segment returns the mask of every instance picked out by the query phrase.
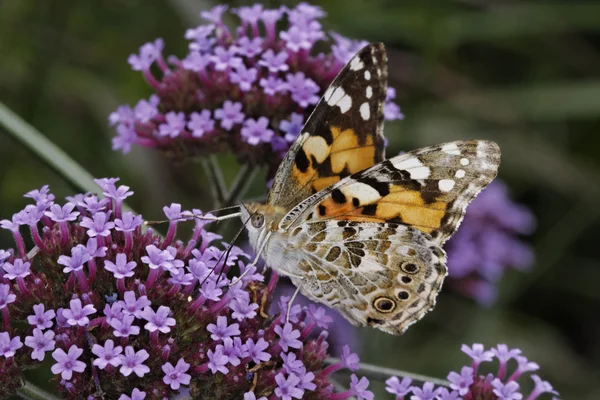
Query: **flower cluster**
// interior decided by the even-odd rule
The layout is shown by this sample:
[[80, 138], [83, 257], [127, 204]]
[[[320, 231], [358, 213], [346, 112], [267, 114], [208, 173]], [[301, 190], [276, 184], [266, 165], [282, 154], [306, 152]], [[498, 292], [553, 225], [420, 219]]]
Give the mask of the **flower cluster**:
[[[219, 5], [200, 15], [208, 23], [186, 31], [185, 38], [189, 40], [189, 53], [181, 60], [172, 55], [165, 60], [162, 54], [164, 44], [161, 38], [143, 45], [138, 54], [132, 54], [128, 61], [134, 70], [140, 71], [155, 92], [149, 99], [142, 99], [133, 107], [121, 105], [108, 119], [116, 128], [117, 135], [113, 140], [113, 149], [127, 153], [133, 144], [157, 148], [178, 159], [186, 155], [200, 155], [232, 150], [242, 163], [267, 164], [274, 170], [289, 147], [322, 94], [339, 71], [366, 42], [350, 40], [336, 33], [325, 34], [319, 21], [326, 14], [321, 8], [300, 2], [295, 8], [265, 9], [259, 4], [232, 10], [242, 23], [232, 31], [222, 21], [228, 6]], [[392, 102], [396, 93], [390, 88], [384, 118], [391, 120], [403, 118], [399, 107]], [[315, 46], [317, 42], [330, 43], [330, 53], [316, 53]], [[283, 25], [287, 30], [277, 30]]]
[[[462, 367], [460, 372], [450, 372], [447, 377], [450, 387], [441, 386], [437, 388], [433, 382], [426, 382], [422, 385], [412, 385], [411, 379], [406, 377], [401, 380], [397, 377], [391, 377], [386, 382], [386, 390], [396, 396], [396, 400], [410, 399], [415, 400], [481, 400], [485, 399], [496, 400], [523, 400], [523, 394], [518, 381], [526, 374], [538, 370], [540, 366], [521, 355], [521, 349], [510, 349], [504, 344], [499, 344], [487, 351], [482, 344], [474, 344], [470, 347], [464, 344], [461, 350], [472, 358], [471, 365]], [[536, 386], [525, 399], [530, 400], [535, 400], [545, 393], [551, 395], [559, 396], [548, 382], [542, 380], [538, 375], [532, 374], [531, 378]], [[479, 372], [480, 364], [493, 361], [497, 359], [499, 365], [496, 373], [483, 374]], [[517, 365], [509, 375], [508, 364], [512, 359]]]
[[512, 201], [509, 197], [507, 187], [500, 181], [496, 180], [489, 185], [470, 205], [458, 231], [446, 245], [448, 255], [449, 285], [459, 291], [485, 305], [493, 303], [497, 292], [495, 285], [507, 268], [525, 269], [533, 263], [533, 253], [529, 247], [519, 240], [519, 235], [531, 233], [535, 226], [534, 215], [525, 207]]
[[[47, 186], [24, 195], [34, 201], [8, 220], [0, 220], [0, 227], [11, 231], [16, 247], [0, 251], [0, 398], [6, 397], [18, 389], [22, 381], [22, 371], [49, 359], [62, 398], [166, 399], [184, 390], [197, 399], [297, 399], [305, 395], [315, 399], [372, 398], [367, 379], [354, 376], [351, 390], [334, 394], [328, 375], [343, 367], [356, 370], [358, 358], [346, 348], [341, 364], [323, 367], [328, 348], [326, 327], [331, 321], [322, 308], [294, 306], [287, 314], [287, 297], [280, 301], [281, 314], [270, 316], [265, 313], [272, 301], [277, 275], [272, 273], [268, 282], [243, 260], [248, 257], [234, 245], [226, 252], [213, 244], [220, 236], [203, 229], [208, 220], [196, 219], [189, 240], [176, 240], [176, 232], [181, 223], [192, 218], [177, 203], [163, 209], [170, 223], [164, 238], [144, 226], [142, 216], [124, 210], [123, 201], [134, 193], [126, 186], [117, 184], [118, 178], [96, 180], [102, 194], [82, 194], [67, 198], [66, 205], [57, 204]], [[25, 227], [36, 247], [27, 250], [24, 232]], [[251, 268], [241, 279], [227, 277], [238, 271], [242, 273]]]

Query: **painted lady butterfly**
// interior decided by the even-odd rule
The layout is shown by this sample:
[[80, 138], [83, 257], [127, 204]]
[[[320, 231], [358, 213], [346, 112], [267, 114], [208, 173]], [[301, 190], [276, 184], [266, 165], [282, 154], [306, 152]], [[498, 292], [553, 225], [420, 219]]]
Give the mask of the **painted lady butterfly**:
[[456, 231], [469, 203], [496, 175], [500, 160], [500, 150], [494, 142], [476, 140], [460, 141], [423, 148], [384, 161], [383, 114], [387, 81], [386, 53], [383, 44], [372, 44], [362, 48], [342, 70], [325, 93], [282, 162], [276, 174], [266, 204], [242, 204], [241, 217], [246, 222], [251, 244], [268, 266], [290, 279], [305, 296], [337, 310], [354, 325], [368, 325], [392, 334], [400, 334], [432, 308], [447, 272], [445, 253], [441, 246]]

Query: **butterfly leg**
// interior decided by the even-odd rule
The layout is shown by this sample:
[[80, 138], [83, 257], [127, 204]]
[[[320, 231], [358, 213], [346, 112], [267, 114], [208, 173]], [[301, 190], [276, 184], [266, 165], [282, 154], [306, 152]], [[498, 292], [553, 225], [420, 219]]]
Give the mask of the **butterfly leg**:
[[304, 282], [304, 278], [302, 277], [297, 277], [301, 279], [302, 279], [300, 283], [297, 287], [288, 304], [286, 318], [286, 323], [288, 323], [293, 303], [303, 284]]

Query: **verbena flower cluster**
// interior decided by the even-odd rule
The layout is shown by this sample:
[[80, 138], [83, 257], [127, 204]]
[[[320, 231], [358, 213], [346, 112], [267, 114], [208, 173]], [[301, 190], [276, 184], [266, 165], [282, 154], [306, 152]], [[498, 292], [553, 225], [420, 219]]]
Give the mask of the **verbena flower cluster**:
[[529, 209], [511, 200], [506, 184], [496, 179], [469, 205], [466, 215], [457, 232], [446, 245], [449, 271], [448, 284], [453, 288], [485, 305], [493, 304], [497, 295], [496, 285], [505, 271], [510, 268], [525, 269], [533, 264], [534, 256], [532, 250], [520, 240], [520, 235], [530, 234], [535, 227], [535, 218]]
[[[157, 148], [178, 159], [187, 156], [212, 154], [232, 150], [243, 164], [266, 164], [274, 170], [297, 135], [314, 106], [338, 72], [366, 42], [350, 40], [334, 32], [326, 33], [319, 21], [326, 14], [321, 8], [300, 2], [295, 8], [264, 9], [260, 4], [231, 10], [242, 23], [234, 29], [228, 28], [223, 21], [228, 6], [220, 5], [200, 15], [208, 23], [186, 31], [185, 38], [189, 40], [189, 53], [181, 59], [174, 56], [163, 58], [163, 39], [142, 45], [138, 54], [132, 54], [128, 61], [133, 69], [141, 72], [155, 93], [148, 99], [142, 99], [133, 108], [127, 105], [120, 106], [108, 119], [116, 127], [117, 135], [113, 140], [113, 149], [129, 152], [133, 144]], [[392, 102], [396, 92], [390, 88], [384, 116], [388, 120], [403, 118], [398, 106]], [[317, 51], [328, 46], [331, 52], [325, 53]]]
[[[345, 399], [351, 396], [372, 400], [367, 380], [353, 375], [351, 388], [343, 393], [334, 393], [327, 376], [341, 368], [357, 369], [358, 357], [345, 347], [341, 363], [324, 367], [328, 348], [326, 327], [332, 320], [321, 307], [293, 305], [286, 322], [288, 297], [280, 300], [281, 314], [266, 315], [278, 276], [272, 273], [268, 283], [252, 269], [241, 280], [227, 278], [235, 272], [245, 272], [247, 255], [237, 247], [231, 247], [228, 257], [222, 258], [224, 250], [213, 244], [220, 236], [205, 230], [206, 220], [196, 219], [188, 241], [176, 240], [176, 231], [190, 217], [177, 203], [163, 209], [170, 225], [164, 239], [143, 226], [142, 216], [123, 210], [123, 201], [133, 194], [129, 187], [117, 184], [118, 178], [96, 180], [102, 194], [81, 194], [68, 198], [66, 204], [58, 204], [46, 185], [25, 195], [34, 201], [8, 220], [0, 220], [0, 227], [11, 232], [15, 247], [0, 250], [0, 398], [7, 397], [21, 386], [23, 371], [49, 360], [61, 397], [75, 399], [164, 399], [184, 390], [197, 399], [300, 399]], [[27, 248], [30, 240], [36, 246]]]
[[[507, 345], [500, 344], [488, 350], [481, 344], [476, 343], [471, 346], [463, 345], [461, 350], [472, 358], [472, 363], [461, 368], [460, 372], [450, 372], [447, 377], [450, 387], [437, 386], [431, 382], [426, 382], [422, 385], [413, 385], [410, 378], [391, 377], [386, 382], [386, 391], [396, 396], [396, 400], [460, 400], [520, 400], [525, 397], [519, 381], [529, 374], [539, 369], [538, 364], [530, 361], [522, 355], [521, 349], [509, 349]], [[543, 394], [558, 396], [558, 394], [548, 382], [542, 380], [537, 374], [530, 375], [535, 385], [532, 391], [527, 394], [526, 400], [536, 400]], [[494, 361], [498, 361], [498, 367], [495, 373], [486, 373], [481, 371], [482, 364]]]

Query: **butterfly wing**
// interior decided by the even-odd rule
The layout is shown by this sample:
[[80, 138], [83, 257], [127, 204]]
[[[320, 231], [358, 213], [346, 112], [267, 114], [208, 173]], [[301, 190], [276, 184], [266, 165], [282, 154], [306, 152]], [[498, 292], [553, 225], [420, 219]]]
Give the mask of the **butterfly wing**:
[[293, 283], [308, 297], [337, 310], [354, 325], [375, 327], [392, 334], [401, 334], [435, 305], [435, 300], [447, 273], [444, 251], [427, 235], [417, 229], [397, 224], [329, 220], [307, 223], [290, 241], [298, 240], [295, 236], [304, 236], [299, 265], [301, 276], [291, 277]]
[[500, 160], [500, 150], [495, 142], [472, 140], [453, 142], [416, 150], [382, 162], [364, 171], [352, 175], [305, 200], [283, 218], [279, 227], [286, 228], [308, 222], [332, 220], [366, 222], [395, 223], [413, 227], [429, 235], [441, 245], [455, 232], [463, 217], [468, 203], [496, 176]]
[[387, 79], [386, 53], [382, 43], [368, 45], [358, 52], [341, 71], [324, 94], [285, 157], [277, 171], [268, 198], [268, 204], [282, 207], [286, 210], [290, 210], [304, 199], [345, 177], [374, 165], [384, 159], [383, 120], [383, 109], [386, 95]]

